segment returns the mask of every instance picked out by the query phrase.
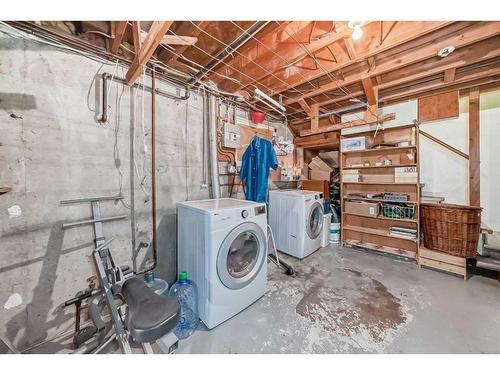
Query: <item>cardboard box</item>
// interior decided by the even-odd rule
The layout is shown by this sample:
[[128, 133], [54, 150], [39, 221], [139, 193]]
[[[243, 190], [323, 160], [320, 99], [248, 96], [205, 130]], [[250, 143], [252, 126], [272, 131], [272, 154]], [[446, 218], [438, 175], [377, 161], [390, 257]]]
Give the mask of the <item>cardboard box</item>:
[[365, 216], [369, 216], [374, 217], [378, 216], [379, 212], [379, 203], [369, 202], [347, 201], [345, 203], [344, 212], [350, 214], [355, 214]]
[[364, 136], [358, 136], [360, 137], [345, 138], [341, 139], [341, 151], [343, 152], [350, 151], [354, 151], [365, 150], [366, 148], [366, 137]]
[[319, 157], [333, 168], [338, 168], [339, 164], [339, 152], [337, 151], [330, 151], [328, 152], [321, 152], [319, 153]]
[[310, 179], [313, 180], [325, 180], [329, 181], [330, 179], [331, 171], [330, 171], [311, 169], [310, 172]]
[[316, 191], [323, 193], [323, 197], [326, 199], [329, 198], [329, 184], [327, 181], [321, 180], [302, 180], [301, 183], [301, 190], [305, 190]]
[[310, 163], [308, 165], [310, 169], [315, 170], [319, 170], [332, 172], [333, 170], [331, 167], [320, 158], [318, 157], [314, 157]]
[[413, 166], [414, 167], [396, 167], [394, 170], [395, 175], [398, 176], [410, 176], [417, 175], [417, 168]]
[[375, 183], [393, 183], [394, 181], [394, 176], [391, 174], [363, 174], [362, 177], [362, 182]]

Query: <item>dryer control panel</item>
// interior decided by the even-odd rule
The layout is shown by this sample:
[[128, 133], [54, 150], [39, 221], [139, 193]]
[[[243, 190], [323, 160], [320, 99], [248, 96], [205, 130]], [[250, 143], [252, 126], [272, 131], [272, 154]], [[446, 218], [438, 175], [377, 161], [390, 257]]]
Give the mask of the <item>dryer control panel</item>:
[[256, 207], [255, 210], [255, 215], [258, 216], [256, 215], [266, 214], [266, 205], [261, 205], [263, 206]]

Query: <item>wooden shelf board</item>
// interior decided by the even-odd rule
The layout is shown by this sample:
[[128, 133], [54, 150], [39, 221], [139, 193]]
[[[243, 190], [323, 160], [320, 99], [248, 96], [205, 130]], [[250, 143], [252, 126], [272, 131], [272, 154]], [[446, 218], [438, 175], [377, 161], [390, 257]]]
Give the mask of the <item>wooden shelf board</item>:
[[390, 247], [356, 240], [347, 240], [343, 243], [351, 246], [363, 247], [368, 249], [391, 254], [401, 256], [412, 259], [416, 259], [416, 253], [412, 251]]
[[397, 203], [414, 204], [418, 204], [418, 202], [414, 201], [397, 201], [387, 200], [376, 198], [356, 198], [344, 196], [343, 199], [346, 200], [353, 201], [351, 200], [358, 201], [371, 201], [375, 202], [392, 203]]
[[421, 246], [419, 249], [418, 262], [419, 266], [425, 266], [430, 268], [455, 274], [459, 275], [464, 277], [464, 280], [466, 280], [467, 274], [467, 267], [466, 260], [467, 259], [431, 250]]
[[363, 233], [367, 233], [375, 235], [380, 236], [397, 239], [405, 240], [411, 242], [417, 242], [417, 238], [413, 239], [394, 236], [390, 235], [389, 231], [377, 229], [366, 227], [362, 227], [350, 225], [344, 225], [344, 230], [349, 230], [358, 232]]
[[417, 145], [409, 145], [411, 146], [390, 147], [385, 147], [361, 150], [345, 151], [341, 153], [347, 155], [353, 154], [357, 154], [381, 152], [385, 152], [391, 150], [400, 151], [410, 149], [416, 149]]
[[392, 182], [350, 182], [342, 181], [343, 184], [350, 184], [369, 185], [419, 185], [419, 183], [415, 182], [402, 182], [398, 183]]
[[358, 136], [371, 134], [376, 132], [378, 133], [391, 132], [414, 128], [416, 124], [403, 124], [405, 125], [392, 126], [387, 128], [374, 130], [368, 130], [356, 132], [355, 133], [343, 134], [342, 135], [343, 138], [349, 138], [358, 137]]
[[416, 219], [407, 219], [395, 218], [391, 218], [383, 216], [372, 216], [355, 214], [351, 213], [344, 212], [341, 214], [346, 215], [352, 215], [361, 217], [365, 217], [374, 219], [387, 220], [398, 222], [405, 222], [418, 223], [418, 220]]
[[414, 164], [398, 164], [396, 165], [389, 165], [375, 166], [371, 166], [351, 167], [343, 167], [343, 170], [349, 170], [362, 169], [381, 168], [387, 168], [406, 167], [415, 167], [418, 165]]

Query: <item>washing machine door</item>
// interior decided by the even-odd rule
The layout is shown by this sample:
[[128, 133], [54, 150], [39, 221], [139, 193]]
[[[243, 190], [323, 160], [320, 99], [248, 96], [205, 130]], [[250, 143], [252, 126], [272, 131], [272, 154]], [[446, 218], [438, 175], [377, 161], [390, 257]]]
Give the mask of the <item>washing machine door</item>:
[[224, 285], [231, 289], [240, 289], [251, 283], [259, 273], [266, 259], [267, 253], [267, 247], [266, 234], [257, 224], [249, 222], [241, 224], [233, 229], [225, 238], [219, 250], [217, 261], [217, 271], [219, 278]]
[[322, 233], [324, 212], [321, 203], [316, 202], [311, 205], [308, 214], [306, 224], [306, 230], [308, 235], [310, 239], [315, 239]]

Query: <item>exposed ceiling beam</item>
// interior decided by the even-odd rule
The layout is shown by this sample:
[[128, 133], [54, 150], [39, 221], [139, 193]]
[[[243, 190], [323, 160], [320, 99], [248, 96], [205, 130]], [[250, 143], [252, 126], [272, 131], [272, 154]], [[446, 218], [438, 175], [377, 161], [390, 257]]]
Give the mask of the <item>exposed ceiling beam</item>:
[[174, 21], [154, 21], [151, 26], [149, 31], [145, 38], [126, 75], [125, 83], [129, 85], [133, 84], [137, 78], [142, 72], [143, 68], [147, 63], [160, 43], [163, 37]]
[[110, 50], [111, 53], [116, 54], [118, 51], [126, 29], [127, 25], [127, 21], [114, 21], [112, 22], [113, 28], [113, 39]]
[[299, 104], [307, 115], [310, 117], [312, 117], [312, 112], [311, 108], [304, 99], [302, 99], [298, 101]]
[[456, 67], [451, 67], [453, 68], [449, 68], [444, 71], [444, 77], [443, 79], [445, 83], [449, 83], [454, 81], [455, 77], [456, 69]]
[[132, 24], [132, 31], [134, 47], [135, 53], [138, 54], [142, 44], [143, 37], [141, 34], [141, 30], [140, 21], [133, 21]]
[[376, 90], [373, 85], [371, 77], [367, 77], [362, 79], [362, 83], [365, 95], [367, 99], [367, 103], [370, 105], [375, 105], [377, 102], [377, 95]]
[[467, 87], [471, 87], [471, 82], [479, 81], [483, 84], [490, 83], [499, 79], [500, 79], [500, 64], [496, 64], [495, 66], [484, 69], [476, 69], [472, 70], [472, 73], [466, 74], [461, 74], [457, 73], [455, 81], [450, 83], [446, 83], [441, 80], [437, 80], [417, 85], [402, 88], [398, 91], [385, 94], [381, 93], [381, 99], [384, 100], [384, 103], [393, 101], [408, 97], [416, 97], [426, 95], [429, 91], [439, 89], [446, 89], [446, 91], [459, 90]]
[[[214, 77], [216, 82], [220, 82], [224, 81], [224, 85], [230, 85], [231, 92], [237, 90], [250, 84], [261, 80], [278, 70], [282, 70], [286, 61], [294, 70], [293, 65], [308, 57], [310, 53], [313, 53], [341, 39], [350, 35], [350, 29], [345, 25], [338, 28], [336, 32], [330, 32], [317, 39], [313, 40], [309, 43], [303, 43], [307, 50], [302, 46], [297, 43], [306, 40], [312, 26], [312, 22], [303, 22], [295, 21], [284, 26], [276, 32], [263, 38], [256, 47], [256, 51], [250, 51], [241, 56], [232, 60], [221, 72], [225, 75], [240, 81], [243, 85], [235, 85], [233, 81]], [[240, 73], [241, 69], [245, 69], [246, 76]]]
[[[364, 34], [362, 39], [355, 44], [356, 59], [352, 60], [345, 52], [336, 54], [337, 62], [323, 62], [321, 68], [307, 72], [299, 71], [294, 65], [275, 74], [284, 81], [288, 84], [277, 83], [275, 77], [269, 77], [265, 80], [260, 80], [264, 85], [275, 88], [275, 93], [279, 93], [325, 75], [324, 69], [330, 74], [356, 62], [361, 62], [369, 57], [394, 48], [404, 43], [410, 42], [423, 36], [450, 25], [453, 22], [433, 21], [402, 21], [397, 23], [393, 30], [381, 44], [378, 37], [380, 32], [377, 21], [363, 26]], [[334, 43], [331, 47], [338, 45], [338, 43]]]
[[352, 38], [350, 36], [345, 38], [344, 37], [343, 41], [348, 55], [351, 60], [355, 60], [356, 58], [356, 51], [353, 44]]
[[358, 126], [366, 125], [381, 122], [393, 120], [395, 119], [395, 113], [390, 113], [378, 117], [378, 118], [368, 121], [361, 119], [362, 120], [357, 120], [326, 126], [316, 129], [312, 129], [300, 131], [300, 136], [302, 137], [307, 136], [334, 131], [338, 131], [342, 129]]
[[[500, 34], [500, 22], [487, 22], [473, 25], [467, 28], [461, 32], [445, 39], [408, 51], [402, 51], [396, 58], [396, 56], [383, 62], [379, 62], [375, 68], [370, 73], [371, 76], [382, 74], [428, 59], [437, 57], [437, 51], [446, 46], [453, 45], [458, 49], [494, 36]], [[355, 71], [348, 75], [344, 75], [344, 79], [338, 82], [328, 82], [317, 89], [296, 97], [283, 101], [286, 106], [294, 103], [299, 99], [303, 99], [319, 95], [323, 93], [337, 89], [339, 85], [346, 86], [359, 81], [366, 75], [366, 72]], [[453, 54], [443, 60], [443, 61], [452, 58]], [[481, 53], [485, 54], [489, 51], [484, 49]], [[425, 73], [425, 68], [421, 73]]]
[[[176, 51], [174, 55], [174, 53], [170, 53], [167, 57], [162, 60], [166, 64], [170, 62], [172, 63], [176, 61], [179, 57], [181, 55], [191, 46], [187, 45], [185, 46], [181, 46], [176, 48]], [[209, 21], [203, 21], [196, 23], [196, 26], [194, 26], [194, 30], [189, 34], [193, 37], [199, 37], [200, 35], [210, 23]]]
[[[406, 86], [400, 86], [378, 92], [380, 100], [386, 104], [393, 102], [415, 98], [425, 95], [454, 90], [460, 90], [476, 85], [484, 85], [493, 83], [500, 79], [500, 60], [499, 62], [481, 67], [476, 67], [463, 72], [457, 71], [456, 76], [454, 81], [446, 84], [442, 79], [438, 78], [415, 84], [410, 83], [414, 80], [410, 80]], [[356, 91], [349, 95], [336, 98], [335, 101], [339, 102], [344, 101], [350, 98], [364, 95], [364, 91]], [[302, 122], [298, 121], [291, 124], [291, 126], [307, 128], [307, 121], [305, 118]], [[326, 124], [325, 121], [319, 125], [320, 130], [323, 123]]]
[[189, 36], [167, 35], [165, 35], [162, 39], [161, 44], [172, 45], [176, 45], [189, 46], [194, 45], [198, 41], [198, 37]]

